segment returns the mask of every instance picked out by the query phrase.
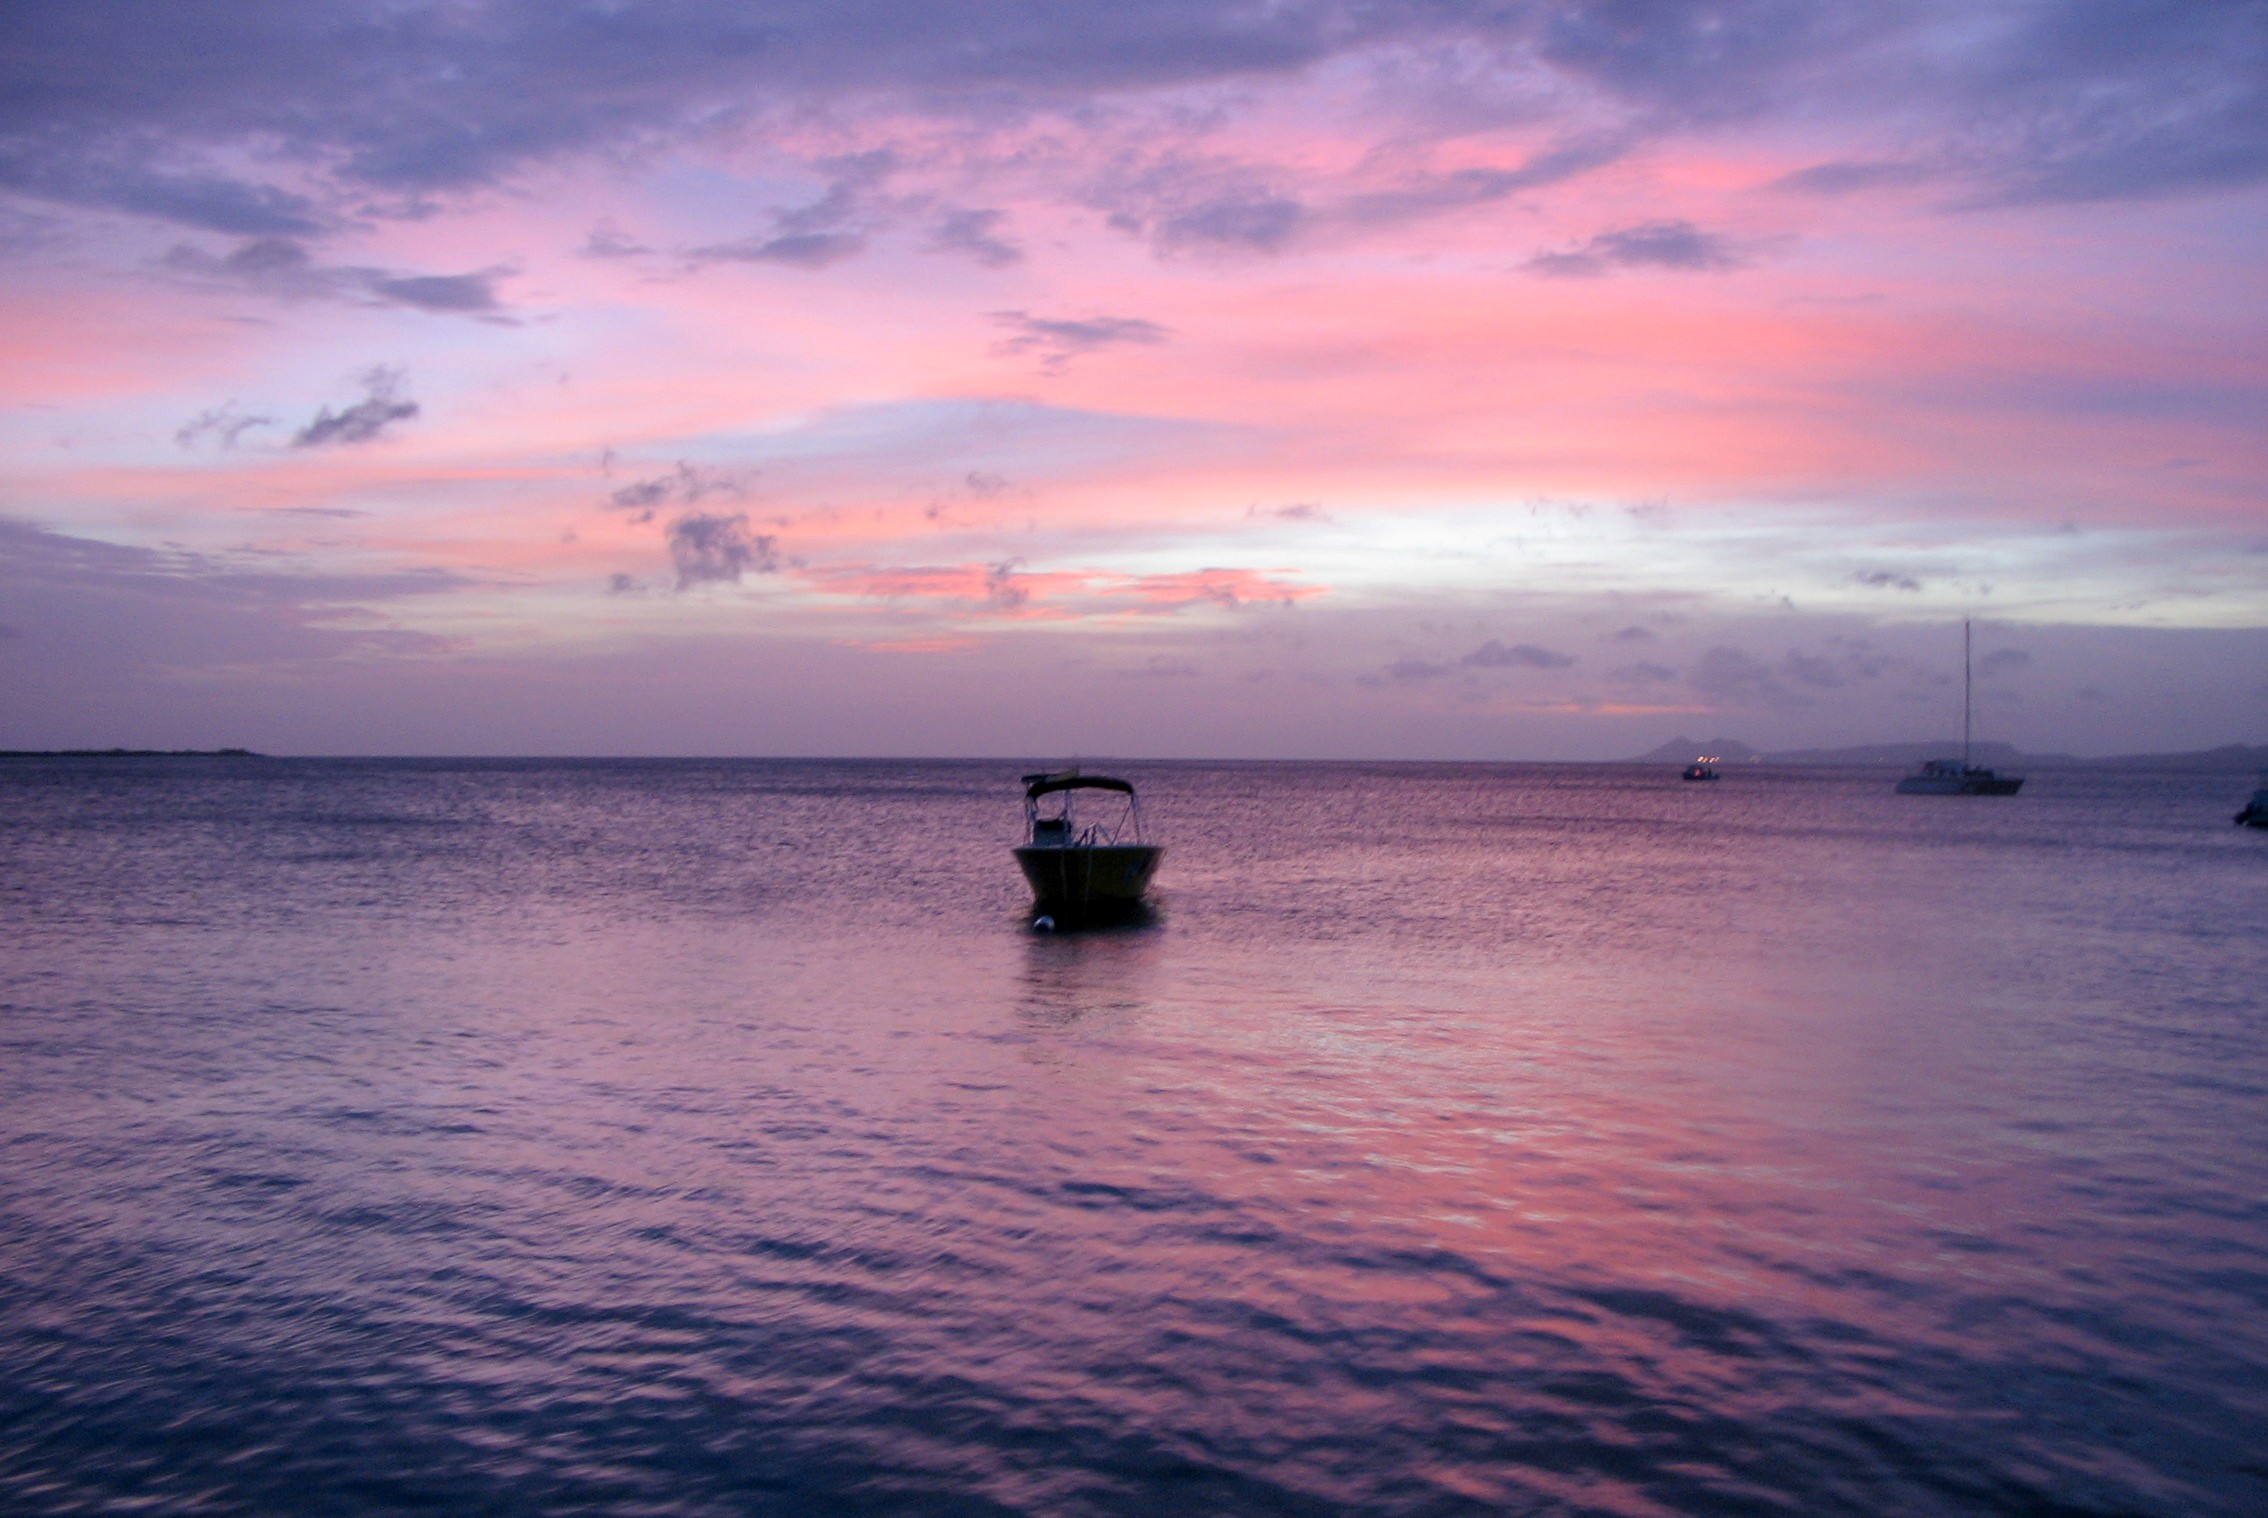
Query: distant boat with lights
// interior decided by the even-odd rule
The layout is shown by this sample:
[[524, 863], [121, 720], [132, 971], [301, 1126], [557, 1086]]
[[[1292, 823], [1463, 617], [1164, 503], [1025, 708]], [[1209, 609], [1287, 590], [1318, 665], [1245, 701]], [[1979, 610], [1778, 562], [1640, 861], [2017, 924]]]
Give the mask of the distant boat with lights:
[[1917, 772], [1902, 779], [1896, 787], [1897, 793], [1919, 795], [2014, 795], [2023, 784], [2023, 777], [1999, 776], [1994, 770], [1971, 764], [1973, 691], [1971, 657], [1972, 639], [1970, 622], [1964, 618], [1964, 708], [1962, 750], [1960, 760], [1941, 759], [1925, 761]]
[[1138, 799], [1132, 783], [1112, 776], [1086, 775], [1076, 768], [1025, 776], [1027, 841], [1013, 852], [1034, 896], [1034, 916], [1050, 923], [1132, 912], [1139, 907], [1164, 850], [1144, 840]]
[[1694, 762], [1686, 767], [1681, 774], [1681, 778], [1686, 781], [1714, 781], [1722, 778], [1716, 766], [1718, 761], [1715, 756], [1697, 756]]

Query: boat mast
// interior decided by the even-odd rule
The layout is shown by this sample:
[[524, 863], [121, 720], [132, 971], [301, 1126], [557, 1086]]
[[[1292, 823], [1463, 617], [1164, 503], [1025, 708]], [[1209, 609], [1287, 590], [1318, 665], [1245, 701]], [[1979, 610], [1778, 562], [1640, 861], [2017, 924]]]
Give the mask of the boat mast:
[[1962, 762], [1964, 773], [1969, 769], [1971, 757], [1971, 711], [1972, 689], [1971, 664], [1971, 620], [1964, 617], [1964, 717]]

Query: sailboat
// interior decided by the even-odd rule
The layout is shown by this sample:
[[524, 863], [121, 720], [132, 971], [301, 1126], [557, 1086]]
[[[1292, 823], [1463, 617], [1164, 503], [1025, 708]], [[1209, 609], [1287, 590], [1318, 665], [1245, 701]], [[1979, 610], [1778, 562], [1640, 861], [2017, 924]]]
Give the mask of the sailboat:
[[1926, 761], [1917, 772], [1902, 779], [1895, 788], [1898, 794], [1942, 795], [2014, 795], [2020, 790], [2024, 777], [2002, 777], [1991, 769], [1971, 764], [1973, 685], [1971, 662], [1972, 635], [1970, 621], [1964, 618], [1964, 710], [1962, 752], [1959, 761], [1944, 759]]

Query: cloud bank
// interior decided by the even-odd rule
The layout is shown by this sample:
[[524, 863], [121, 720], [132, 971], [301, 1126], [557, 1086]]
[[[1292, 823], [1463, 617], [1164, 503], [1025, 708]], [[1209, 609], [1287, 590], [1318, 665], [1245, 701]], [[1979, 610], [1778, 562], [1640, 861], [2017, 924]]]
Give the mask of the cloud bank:
[[[668, 695], [550, 684], [549, 670], [647, 668], [625, 650], [669, 650], [684, 670], [749, 663], [790, 686], [862, 670], [846, 704], [894, 691], [945, 734], [1007, 683], [1052, 692], [1076, 676], [1180, 700], [1147, 712], [1194, 750], [1248, 718], [1281, 746], [1423, 742], [1445, 752], [1635, 751], [1650, 720], [1805, 747], [1935, 720], [1948, 660], [1916, 652], [1965, 616], [2012, 631], [1987, 649], [1999, 710], [2067, 748], [2063, 712], [2137, 736], [2156, 721], [2254, 738], [2260, 678], [2222, 666], [2268, 618], [2268, 463], [2257, 228], [2268, 197], [2268, 39], [2261, 5], [2110, 0], [1692, 0], [1267, 0], [554, 3], [520, 0], [185, 3], [137, 10], [22, 0], [0, 57], [0, 291], [8, 300], [0, 486], [49, 536], [17, 537], [1, 716], [74, 632], [111, 626], [136, 643], [109, 709], [128, 721], [139, 688], [341, 689], [398, 663], [397, 715], [419, 707], [434, 647], [508, 663], [568, 711]], [[2076, 628], [2112, 666], [2143, 645], [2197, 661], [2147, 679], [2069, 678]], [[40, 579], [65, 559], [112, 576]]]

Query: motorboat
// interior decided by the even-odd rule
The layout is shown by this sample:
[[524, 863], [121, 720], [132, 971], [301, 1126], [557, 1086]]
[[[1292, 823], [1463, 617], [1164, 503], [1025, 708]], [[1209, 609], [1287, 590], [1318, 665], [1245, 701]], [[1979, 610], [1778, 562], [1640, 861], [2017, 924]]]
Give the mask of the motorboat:
[[1138, 799], [1132, 783], [1116, 777], [1083, 774], [1076, 768], [1024, 776], [1027, 842], [1013, 851], [1033, 894], [1035, 918], [1073, 920], [1134, 911], [1140, 904], [1164, 850], [1144, 840]]
[[2268, 828], [2268, 769], [2264, 769], [2260, 774], [2261, 786], [2255, 790], [2247, 803], [2234, 817], [2235, 823], [2260, 828]]
[[1714, 781], [1722, 778], [1716, 767], [1717, 759], [1713, 756], [1699, 756], [1681, 772], [1681, 778], [1686, 781]]
[[2018, 793], [2025, 777], [1998, 775], [1994, 770], [1971, 764], [1973, 695], [1971, 655], [1972, 639], [1970, 622], [1964, 618], [1964, 704], [1962, 750], [1960, 760], [1936, 759], [1925, 761], [1917, 772], [1898, 781], [1896, 793], [1914, 795], [2012, 795]]

